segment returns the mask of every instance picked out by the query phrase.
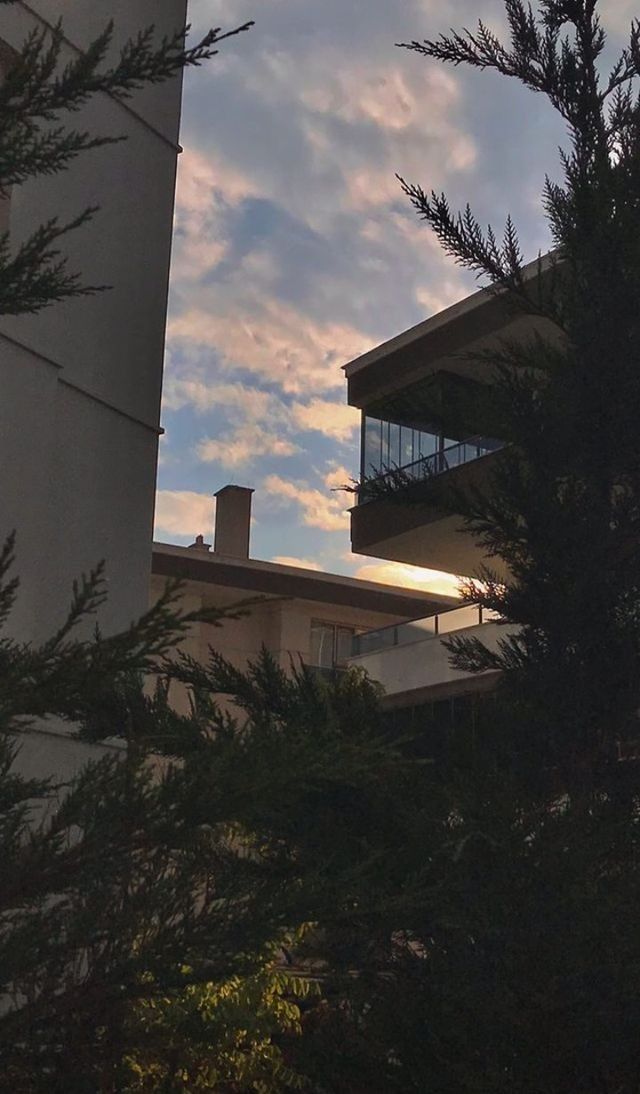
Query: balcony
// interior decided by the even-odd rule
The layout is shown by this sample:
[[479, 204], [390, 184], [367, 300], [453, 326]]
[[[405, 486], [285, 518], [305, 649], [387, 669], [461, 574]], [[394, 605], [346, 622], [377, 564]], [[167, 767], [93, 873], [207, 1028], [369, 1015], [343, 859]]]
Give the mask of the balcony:
[[384, 686], [387, 704], [391, 706], [406, 706], [465, 692], [480, 690], [492, 683], [495, 678], [495, 673], [469, 674], [453, 668], [450, 663], [450, 655], [444, 644], [445, 639], [456, 632], [471, 637], [479, 637], [486, 646], [495, 650], [500, 637], [504, 635], [497, 615], [474, 604], [465, 606], [434, 616], [354, 636], [349, 666], [365, 669], [369, 676]]
[[[477, 436], [457, 442], [447, 442], [446, 438], [442, 438], [443, 443], [434, 447], [433, 451], [420, 455], [409, 463], [377, 466], [372, 462], [367, 469], [363, 458], [363, 476], [358, 494], [358, 503], [362, 504], [379, 495], [379, 487], [384, 484], [421, 482], [445, 473], [452, 469], [492, 454], [505, 446], [503, 442], [492, 438]], [[420, 431], [420, 437], [430, 436], [434, 442], [439, 441], [437, 435], [424, 434]], [[401, 437], [408, 427], [398, 427]], [[380, 422], [380, 425], [392, 427], [394, 423]], [[367, 428], [372, 419], [367, 419]]]
[[503, 441], [484, 435], [455, 440], [432, 428], [398, 423], [366, 415], [363, 421], [361, 481], [356, 504], [351, 511], [352, 548], [355, 553], [466, 575], [475, 575], [484, 559], [473, 537], [461, 533], [461, 521], [448, 501], [457, 490], [482, 489], [487, 483], [505, 445]]

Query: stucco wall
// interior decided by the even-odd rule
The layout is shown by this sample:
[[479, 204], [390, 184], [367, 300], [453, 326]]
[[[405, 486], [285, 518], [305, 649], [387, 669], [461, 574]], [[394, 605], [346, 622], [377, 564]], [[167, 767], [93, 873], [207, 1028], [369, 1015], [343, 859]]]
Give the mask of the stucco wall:
[[[99, 618], [104, 632], [123, 628], [147, 607], [167, 292], [182, 80], [175, 81], [141, 92], [125, 105], [101, 94], [70, 119], [73, 126], [94, 133], [128, 137], [125, 142], [85, 154], [62, 175], [35, 180], [13, 190], [9, 205], [9, 236], [16, 245], [49, 217], [71, 220], [89, 205], [101, 206], [93, 222], [70, 237], [65, 245], [71, 269], [79, 271], [86, 284], [113, 286], [109, 292], [56, 305], [35, 316], [0, 317], [0, 540], [16, 529], [19, 598], [8, 629], [21, 640], [38, 641], [49, 636], [65, 615], [74, 579], [106, 559], [109, 599]], [[28, 33], [62, 17], [66, 36], [65, 57], [69, 58], [98, 34], [110, 18], [115, 19], [114, 53], [129, 35], [154, 22], [159, 36], [184, 26], [187, 0], [116, 0], [108, 5], [91, 0], [21, 0], [0, 8], [0, 39], [19, 49]], [[74, 742], [63, 725], [44, 725], [21, 740], [19, 765], [23, 773], [65, 782], [89, 759], [99, 757], [106, 750]]]
[[[73, 118], [73, 125], [95, 132], [128, 136], [127, 142], [88, 153], [58, 177], [36, 180], [14, 190], [10, 205], [11, 240], [20, 241], [48, 216], [73, 217], [89, 204], [102, 207], [93, 222], [69, 238], [67, 249], [73, 269], [79, 270], [87, 283], [113, 285], [109, 292], [55, 306], [35, 316], [0, 318], [0, 429], [0, 537], [17, 528], [20, 601], [12, 626], [21, 638], [40, 638], [52, 631], [67, 603], [72, 580], [104, 558], [107, 562], [111, 598], [101, 616], [104, 629], [123, 628], [147, 603], [167, 291], [181, 87], [179, 79], [136, 96], [127, 107], [103, 94]], [[153, 21], [161, 34], [185, 23], [185, 2], [177, 0], [165, 5], [147, 0], [122, 0], [106, 8], [93, 0], [80, 4], [67, 0], [33, 0], [32, 5], [17, 3], [0, 8], [0, 38], [17, 47], [31, 29], [44, 25], [28, 8], [52, 21], [62, 13], [68, 38], [67, 55], [88, 42], [112, 15], [116, 23], [116, 43]]]

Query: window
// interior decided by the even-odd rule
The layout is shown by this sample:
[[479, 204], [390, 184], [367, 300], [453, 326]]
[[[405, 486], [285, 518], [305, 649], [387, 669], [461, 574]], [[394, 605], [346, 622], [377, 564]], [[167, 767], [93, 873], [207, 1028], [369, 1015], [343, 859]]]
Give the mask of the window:
[[[415, 462], [434, 455], [442, 446], [443, 440], [441, 435], [428, 429], [421, 430], [414, 426], [374, 418], [364, 415], [364, 435], [362, 449], [362, 463], [361, 472], [363, 480], [374, 477], [394, 467], [407, 467]], [[452, 443], [446, 440], [445, 444]]]
[[355, 628], [315, 620], [311, 621], [310, 664], [315, 667], [331, 669], [344, 664], [351, 655], [352, 640], [356, 632]]

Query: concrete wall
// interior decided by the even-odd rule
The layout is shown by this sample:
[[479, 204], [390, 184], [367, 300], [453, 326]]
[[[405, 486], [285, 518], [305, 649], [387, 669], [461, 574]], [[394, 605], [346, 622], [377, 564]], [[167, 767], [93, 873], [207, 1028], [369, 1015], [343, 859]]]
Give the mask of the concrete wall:
[[[71, 118], [72, 126], [94, 133], [128, 137], [125, 142], [84, 154], [63, 174], [33, 181], [14, 189], [9, 204], [9, 232], [16, 246], [47, 218], [72, 219], [89, 205], [101, 206], [93, 222], [67, 239], [71, 269], [79, 271], [85, 283], [114, 286], [109, 292], [52, 306], [36, 316], [0, 317], [0, 538], [17, 529], [17, 572], [21, 582], [18, 602], [8, 630], [18, 638], [35, 642], [49, 636], [66, 612], [73, 580], [105, 558], [110, 598], [99, 619], [105, 631], [121, 629], [147, 607], [168, 278], [182, 80], [140, 92], [125, 105], [101, 94]], [[108, 6], [93, 0], [20, 0], [0, 8], [0, 39], [18, 49], [29, 32], [63, 18], [66, 38], [65, 57], [71, 58], [102, 30], [109, 18], [115, 19], [114, 53], [127, 38], [153, 22], [161, 36], [185, 25], [187, 0], [113, 0]], [[24, 737], [19, 764], [24, 773], [66, 780], [91, 758], [105, 751], [70, 740], [65, 728], [55, 724]]]
[[[0, 319], [0, 464], [0, 537], [17, 528], [21, 598], [11, 627], [23, 638], [41, 638], [50, 632], [68, 603], [72, 579], [104, 558], [107, 562], [110, 594], [102, 619], [105, 630], [123, 627], [147, 605], [167, 291], [181, 88], [179, 79], [136, 95], [126, 106], [102, 94], [72, 119], [74, 125], [92, 132], [128, 136], [128, 141], [86, 154], [61, 176], [36, 180], [14, 190], [10, 204], [10, 234], [17, 244], [47, 217], [72, 218], [89, 204], [102, 207], [94, 222], [68, 238], [70, 262], [87, 283], [113, 285], [110, 292], [53, 306], [36, 316]], [[33, 0], [32, 5], [17, 3], [0, 8], [0, 38], [18, 48], [29, 31], [63, 15], [69, 58], [96, 35], [110, 16], [116, 21], [116, 45], [154, 21], [159, 33], [168, 33], [185, 22], [185, 1], [121, 0], [106, 7], [92, 0]]]

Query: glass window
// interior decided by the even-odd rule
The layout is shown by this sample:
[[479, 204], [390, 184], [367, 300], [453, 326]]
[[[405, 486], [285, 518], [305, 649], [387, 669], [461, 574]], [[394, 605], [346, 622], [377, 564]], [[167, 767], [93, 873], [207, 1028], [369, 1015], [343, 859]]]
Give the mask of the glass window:
[[381, 438], [382, 422], [377, 419], [365, 417], [365, 437], [363, 467], [363, 477], [368, 478], [374, 473], [379, 472], [381, 465]]
[[414, 448], [414, 459], [419, 459], [433, 455], [437, 451], [439, 439], [435, 434], [416, 430], [415, 432], [416, 442]]
[[400, 427], [397, 423], [389, 422], [389, 443], [388, 458], [387, 462], [389, 466], [394, 467], [399, 465], [401, 461], [400, 448]]
[[340, 626], [336, 628], [336, 638], [335, 661], [336, 665], [343, 665], [352, 653], [352, 645], [355, 632], [354, 628]]
[[311, 622], [310, 662], [313, 666], [325, 668], [332, 668], [334, 664], [334, 626], [317, 621]]
[[355, 634], [355, 628], [342, 626], [312, 619], [311, 626], [310, 657], [310, 664], [316, 667], [331, 669], [338, 665], [343, 665], [352, 654], [352, 641]]
[[400, 458], [399, 463], [401, 467], [405, 467], [411, 464], [414, 460], [413, 450], [414, 440], [414, 429], [403, 425], [400, 429]]
[[385, 421], [381, 423], [382, 430], [381, 453], [381, 468], [388, 468], [390, 464], [390, 452], [389, 431], [390, 423]]

